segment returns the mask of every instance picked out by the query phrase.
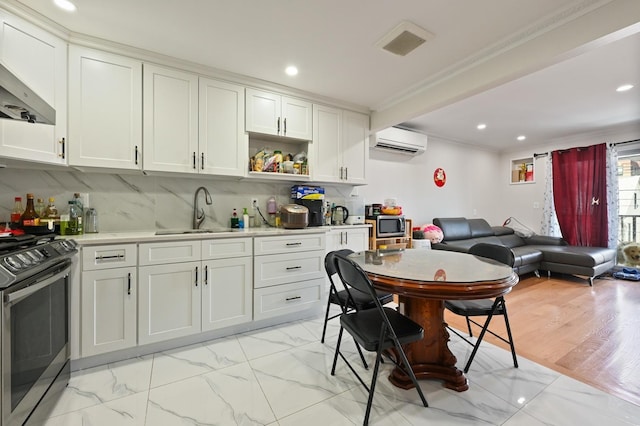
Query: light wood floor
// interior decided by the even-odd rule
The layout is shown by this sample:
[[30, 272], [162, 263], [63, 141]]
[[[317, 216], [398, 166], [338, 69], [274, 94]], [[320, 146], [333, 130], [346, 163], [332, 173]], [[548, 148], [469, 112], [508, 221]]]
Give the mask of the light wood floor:
[[[517, 354], [573, 378], [588, 384], [640, 406], [640, 282], [618, 280], [607, 278], [595, 280], [593, 287], [589, 287], [585, 279], [565, 275], [537, 278], [533, 275], [526, 275], [505, 298]], [[444, 318], [451, 326], [466, 331], [465, 319], [447, 311]], [[490, 329], [504, 333], [504, 322], [501, 316], [492, 320]], [[508, 345], [487, 334], [485, 339], [508, 350]]]

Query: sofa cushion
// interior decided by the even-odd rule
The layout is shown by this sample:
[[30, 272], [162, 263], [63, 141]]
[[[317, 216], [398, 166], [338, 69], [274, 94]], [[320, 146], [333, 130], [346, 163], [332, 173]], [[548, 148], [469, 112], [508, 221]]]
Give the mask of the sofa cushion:
[[498, 237], [503, 245], [505, 245], [508, 247], [513, 249], [513, 248], [522, 246], [526, 245], [525, 241], [519, 236], [514, 233], [514, 234], [501, 235], [499, 236]]
[[471, 231], [468, 220], [463, 217], [459, 217], [455, 218], [436, 218], [433, 220], [433, 224], [439, 227], [443, 232], [444, 237], [443, 241], [451, 241], [467, 239], [471, 238]]
[[617, 252], [613, 249], [597, 247], [569, 246], [554, 246], [538, 245], [528, 247], [536, 248], [542, 252], [544, 261], [549, 262], [588, 267], [592, 267], [609, 262], [614, 260]]
[[491, 226], [492, 230], [496, 236], [507, 235], [514, 234], [515, 232], [512, 228], [503, 226]]
[[485, 219], [477, 218], [475, 219], [468, 219], [468, 221], [471, 233], [471, 237], [474, 238], [492, 236], [495, 234], [491, 227]]

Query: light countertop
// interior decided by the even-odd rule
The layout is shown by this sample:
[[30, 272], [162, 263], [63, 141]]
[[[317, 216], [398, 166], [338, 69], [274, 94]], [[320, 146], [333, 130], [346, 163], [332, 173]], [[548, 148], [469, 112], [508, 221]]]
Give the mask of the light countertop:
[[241, 229], [218, 232], [186, 233], [181, 233], [160, 235], [156, 235], [156, 230], [121, 232], [101, 232], [93, 234], [87, 234], [62, 237], [65, 238], [72, 238], [80, 245], [87, 245], [146, 242], [155, 242], [185, 240], [194, 240], [249, 237], [293, 235], [300, 234], [305, 234], [326, 233], [335, 230], [340, 230], [364, 228], [370, 228], [368, 224], [361, 225], [352, 225], [309, 227], [300, 229], [271, 228], [267, 227]]

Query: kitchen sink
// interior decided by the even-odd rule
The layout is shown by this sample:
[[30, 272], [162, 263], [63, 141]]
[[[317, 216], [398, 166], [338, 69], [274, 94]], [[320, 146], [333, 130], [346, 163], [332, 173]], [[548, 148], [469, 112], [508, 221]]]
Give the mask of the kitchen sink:
[[156, 231], [155, 235], [170, 235], [191, 234], [219, 233], [233, 232], [232, 228], [205, 228], [203, 229], [165, 229]]

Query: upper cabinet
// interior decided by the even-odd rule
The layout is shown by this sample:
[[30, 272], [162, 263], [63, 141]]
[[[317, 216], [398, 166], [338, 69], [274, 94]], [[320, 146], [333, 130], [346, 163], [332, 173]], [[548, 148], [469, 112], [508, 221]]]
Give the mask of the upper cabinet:
[[24, 121], [4, 119], [0, 120], [0, 156], [9, 158], [61, 165], [67, 165], [65, 140], [67, 133], [67, 46], [64, 41], [29, 23], [0, 10], [0, 62], [37, 94], [56, 110], [56, 125], [28, 123]]
[[313, 135], [312, 128], [312, 103], [303, 100], [284, 96], [279, 94], [247, 88], [246, 93], [246, 131], [275, 136], [305, 140], [311, 140]]
[[369, 117], [363, 114], [320, 105], [313, 105], [313, 112], [314, 127], [313, 136], [313, 180], [321, 182], [329, 182], [355, 184], [366, 184], [366, 168], [368, 157]]
[[69, 49], [69, 165], [117, 169], [142, 170], [142, 61], [82, 47], [71, 45]]
[[244, 176], [246, 172], [246, 159], [248, 155], [248, 140], [244, 130], [245, 110], [244, 87], [237, 85], [201, 77], [199, 84], [199, 146], [201, 153], [201, 164], [203, 173], [231, 176]]
[[144, 134], [144, 170], [178, 172], [198, 173], [204, 160], [204, 155], [198, 150], [198, 75], [144, 63], [144, 72], [143, 126]]
[[224, 175], [229, 176], [244, 176], [248, 145], [244, 130], [244, 87], [198, 76], [187, 72], [144, 64], [144, 171], [158, 171]]

